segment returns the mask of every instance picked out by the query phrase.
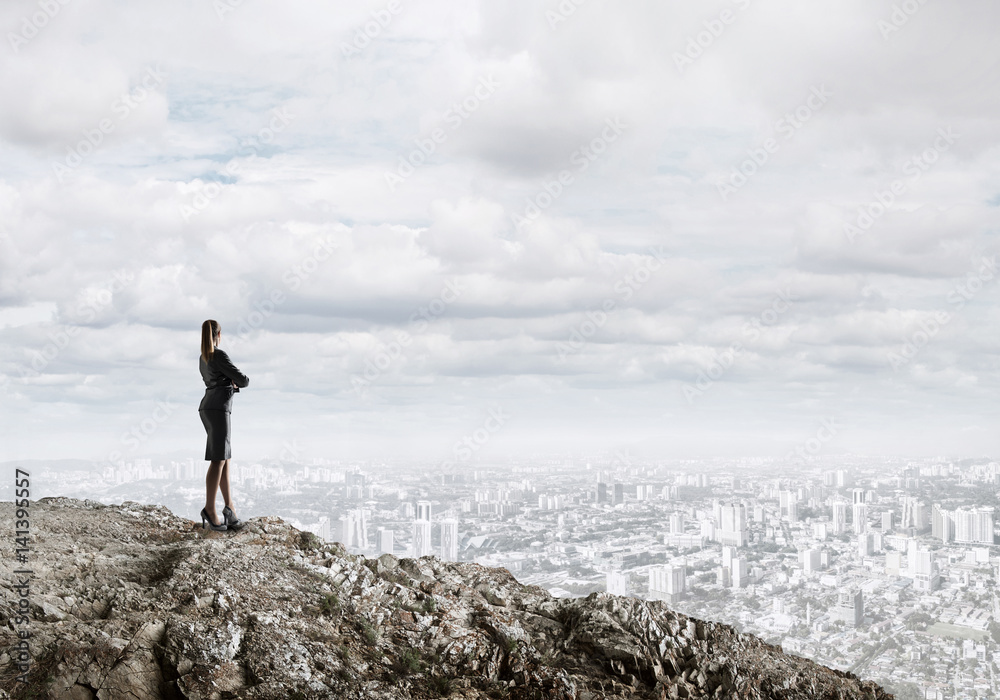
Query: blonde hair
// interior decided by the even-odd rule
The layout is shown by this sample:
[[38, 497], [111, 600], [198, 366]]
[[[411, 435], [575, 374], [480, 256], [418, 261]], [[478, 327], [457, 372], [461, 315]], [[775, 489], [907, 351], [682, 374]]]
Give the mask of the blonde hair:
[[205, 321], [202, 326], [201, 343], [201, 357], [206, 363], [212, 360], [214, 356], [215, 339], [219, 334], [221, 330], [220, 324], [214, 320], [210, 319]]

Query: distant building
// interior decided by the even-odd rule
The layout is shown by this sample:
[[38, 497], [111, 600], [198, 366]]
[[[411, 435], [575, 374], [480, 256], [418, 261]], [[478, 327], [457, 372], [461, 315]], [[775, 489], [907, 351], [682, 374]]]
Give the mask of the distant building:
[[684, 596], [686, 591], [686, 565], [670, 565], [668, 566], [654, 567], [649, 570], [649, 590], [651, 599], [665, 600], [669, 602], [676, 602]]
[[737, 547], [745, 547], [748, 543], [746, 508], [742, 503], [721, 504], [721, 534], [719, 539], [722, 544]]
[[683, 534], [684, 530], [684, 516], [681, 514], [674, 514], [670, 516], [669, 522], [670, 534]]
[[613, 486], [614, 490], [614, 498], [613, 505], [623, 504], [625, 500], [624, 495], [624, 484], [619, 482], [615, 482]]
[[847, 530], [847, 503], [840, 501], [835, 501], [832, 505], [832, 527], [834, 534], [841, 534]]
[[822, 566], [821, 550], [812, 548], [805, 551], [803, 555], [803, 571], [807, 574], [812, 574], [821, 570]]
[[959, 508], [954, 511], [955, 533], [955, 541], [961, 543], [994, 544], [994, 509], [990, 507], [980, 508]]
[[863, 597], [860, 590], [845, 590], [839, 592], [837, 603], [830, 611], [832, 619], [842, 621], [852, 627], [857, 627], [862, 624], [864, 616], [864, 610]]
[[612, 571], [607, 573], [606, 582], [606, 588], [607, 592], [614, 595], [627, 596], [631, 595], [630, 576], [623, 572]]
[[598, 482], [597, 487], [597, 503], [600, 504], [609, 502], [607, 488], [607, 484], [604, 482]]
[[941, 540], [945, 543], [954, 541], [955, 537], [955, 526], [953, 513], [942, 508], [939, 504], [935, 504], [932, 509], [932, 536]]
[[[853, 529], [855, 534], [861, 534], [867, 532], [868, 526], [868, 509], [867, 504], [863, 502], [855, 502], [852, 507]], [[855, 489], [855, 492], [862, 491], [859, 489]]]
[[737, 557], [732, 560], [731, 568], [732, 578], [732, 583], [734, 587], [741, 588], [746, 587], [750, 582], [747, 560], [742, 557]]
[[425, 501], [418, 501], [416, 505], [416, 520], [425, 520], [430, 521], [432, 518], [431, 509], [432, 511], [432, 503], [429, 501], [423, 500]]
[[913, 586], [914, 590], [924, 592], [931, 592], [940, 588], [940, 576], [938, 564], [934, 559], [931, 551], [915, 549], [910, 556], [914, 557], [911, 563], [911, 569], [914, 581]]
[[788, 518], [789, 521], [794, 522], [798, 521], [797, 493], [793, 491], [787, 490], [779, 492], [779, 516], [783, 518]]
[[367, 512], [363, 509], [354, 509], [339, 518], [340, 526], [340, 542], [349, 548], [368, 549], [369, 545], [367, 530]]
[[458, 561], [458, 522], [453, 519], [446, 519], [441, 521], [441, 558], [446, 561]]
[[392, 554], [394, 550], [394, 537], [393, 530], [382, 527], [379, 527], [376, 532], [376, 548], [379, 553], [387, 553]]
[[413, 522], [412, 545], [412, 555], [414, 558], [432, 554], [431, 530], [432, 526], [430, 520], [426, 520], [418, 519]]

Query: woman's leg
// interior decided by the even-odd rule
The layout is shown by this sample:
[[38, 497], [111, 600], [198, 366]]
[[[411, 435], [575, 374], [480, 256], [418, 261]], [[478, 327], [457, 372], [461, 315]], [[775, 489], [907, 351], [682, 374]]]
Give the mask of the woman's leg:
[[[217, 460], [210, 462], [206, 477], [206, 503], [205, 508], [206, 512], [211, 518], [214, 524], [222, 522], [217, 516], [215, 507], [216, 495], [220, 485], [220, 481], [224, 466], [228, 463], [228, 460]], [[225, 487], [228, 493], [228, 480]]]
[[226, 459], [222, 464], [221, 473], [219, 483], [219, 488], [223, 497], [225, 506], [232, 509], [232, 504], [230, 492], [229, 471], [229, 466], [230, 460]]

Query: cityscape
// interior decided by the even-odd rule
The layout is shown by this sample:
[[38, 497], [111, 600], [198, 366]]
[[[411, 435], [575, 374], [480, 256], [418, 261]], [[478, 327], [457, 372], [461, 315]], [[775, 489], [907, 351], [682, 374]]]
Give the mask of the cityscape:
[[[665, 601], [682, 613], [731, 625], [796, 654], [880, 683], [901, 699], [943, 700], [997, 696], [1000, 655], [1000, 554], [994, 546], [1000, 463], [986, 459], [906, 459], [853, 456], [816, 456], [790, 469], [786, 459], [650, 460], [620, 452], [583, 455], [550, 455], [466, 465], [311, 459], [309, 464], [288, 461], [232, 462], [235, 507], [242, 518], [276, 514], [298, 527], [364, 556], [434, 557], [508, 569], [523, 584], [540, 586], [556, 597], [584, 596], [596, 591]], [[194, 518], [204, 499], [202, 466], [193, 460], [137, 459], [112, 466], [65, 460], [32, 465], [38, 496], [69, 496], [109, 503], [161, 503], [180, 515]]]

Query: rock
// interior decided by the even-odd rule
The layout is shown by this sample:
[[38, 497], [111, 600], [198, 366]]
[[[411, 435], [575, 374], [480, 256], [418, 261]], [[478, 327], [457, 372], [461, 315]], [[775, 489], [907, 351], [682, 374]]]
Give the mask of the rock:
[[[238, 533], [207, 533], [162, 508], [131, 503], [115, 506], [55, 497], [32, 504], [38, 534], [31, 544], [37, 577], [31, 583], [32, 666], [28, 686], [19, 689], [10, 673], [0, 677], [0, 698], [28, 696], [66, 700], [151, 700], [158, 697], [200, 700], [289, 698], [371, 700], [440, 696], [444, 689], [464, 699], [498, 697], [567, 700], [692, 698], [890, 700], [876, 684], [782, 653], [779, 648], [723, 625], [691, 619], [658, 602], [598, 594], [576, 599], [555, 599], [540, 588], [520, 585], [508, 571], [466, 563], [446, 563], [431, 557], [398, 559], [386, 554], [374, 559], [348, 554], [340, 544], [321, 545], [276, 517], [251, 519]], [[6, 617], [0, 627], [0, 663], [9, 669], [17, 627]], [[0, 578], [7, 600], [14, 600], [12, 566], [8, 559]], [[12, 530], [13, 504], [1, 503], [0, 524]]]

